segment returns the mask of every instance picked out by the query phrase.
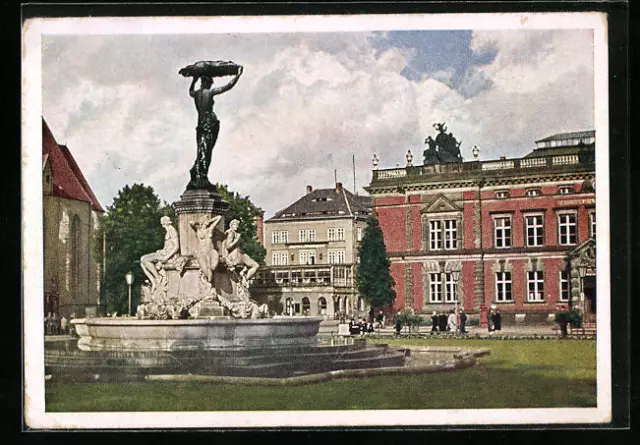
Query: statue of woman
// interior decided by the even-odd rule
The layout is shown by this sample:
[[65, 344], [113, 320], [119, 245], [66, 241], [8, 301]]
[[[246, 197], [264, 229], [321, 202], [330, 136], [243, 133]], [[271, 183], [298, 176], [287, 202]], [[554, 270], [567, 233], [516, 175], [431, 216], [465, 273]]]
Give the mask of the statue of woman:
[[226, 237], [221, 246], [221, 255], [228, 269], [233, 271], [238, 266], [246, 266], [239, 276], [243, 277], [247, 282], [256, 273], [260, 265], [239, 248], [238, 244], [240, 240], [240, 235], [237, 231], [240, 223], [236, 218], [230, 222], [230, 228], [225, 232]]
[[196, 255], [200, 268], [200, 270], [207, 282], [211, 283], [213, 278], [213, 274], [219, 262], [219, 254], [215, 249], [213, 243], [213, 231], [223, 216], [216, 216], [208, 219], [205, 215], [199, 222], [190, 221], [189, 224], [196, 233], [198, 244]]

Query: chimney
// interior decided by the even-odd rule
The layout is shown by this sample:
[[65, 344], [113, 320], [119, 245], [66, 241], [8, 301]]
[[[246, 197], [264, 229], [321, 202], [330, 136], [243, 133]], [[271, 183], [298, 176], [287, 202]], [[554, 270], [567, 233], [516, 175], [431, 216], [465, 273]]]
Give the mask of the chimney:
[[506, 160], [506, 156], [500, 156], [500, 160], [502, 161]]
[[264, 218], [263, 214], [258, 214], [255, 219], [256, 221], [256, 236], [257, 240], [260, 245], [264, 246]]
[[344, 185], [340, 182], [336, 182], [336, 187], [335, 189], [337, 193], [338, 193], [342, 192], [343, 186]]
[[313, 189], [311, 185], [307, 185], [306, 188], [306, 193], [309, 194], [313, 191]]

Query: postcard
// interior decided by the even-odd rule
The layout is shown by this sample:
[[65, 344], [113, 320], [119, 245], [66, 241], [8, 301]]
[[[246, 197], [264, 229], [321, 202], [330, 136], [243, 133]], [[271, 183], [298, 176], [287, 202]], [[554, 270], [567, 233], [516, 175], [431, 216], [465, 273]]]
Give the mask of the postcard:
[[600, 13], [400, 14], [270, 16], [29, 18], [23, 24], [22, 145], [25, 423], [32, 429], [303, 428], [603, 424], [612, 419], [609, 247], [609, 156], [607, 15]]

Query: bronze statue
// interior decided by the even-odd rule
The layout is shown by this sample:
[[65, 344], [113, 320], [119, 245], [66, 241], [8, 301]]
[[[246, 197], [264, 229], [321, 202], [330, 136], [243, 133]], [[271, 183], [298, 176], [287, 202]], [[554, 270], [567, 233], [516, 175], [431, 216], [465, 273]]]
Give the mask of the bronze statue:
[[460, 151], [461, 142], [458, 142], [452, 133], [446, 133], [447, 128], [445, 123], [437, 123], [432, 126], [439, 132], [434, 140], [430, 135], [425, 139], [425, 143], [429, 147], [423, 151], [424, 160], [424, 164], [431, 164], [454, 163], [462, 162]]
[[[243, 71], [243, 67], [230, 62], [220, 61], [201, 61], [183, 68], [178, 73], [184, 76], [193, 78], [189, 91], [194, 100], [198, 115], [198, 125], [196, 129], [197, 137], [197, 154], [195, 162], [190, 171], [191, 179], [186, 189], [214, 189], [207, 176], [211, 160], [212, 151], [217, 139], [220, 127], [220, 123], [213, 111], [214, 97], [227, 91], [234, 87]], [[213, 77], [219, 77], [228, 75], [235, 75], [233, 79], [225, 85], [220, 87], [213, 87]], [[195, 84], [200, 78], [200, 88], [195, 91]]]

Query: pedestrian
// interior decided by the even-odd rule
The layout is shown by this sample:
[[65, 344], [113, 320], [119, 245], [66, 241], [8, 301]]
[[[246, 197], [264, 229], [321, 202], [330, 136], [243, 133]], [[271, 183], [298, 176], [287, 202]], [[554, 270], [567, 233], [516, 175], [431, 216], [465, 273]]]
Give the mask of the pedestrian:
[[61, 334], [67, 334], [67, 326], [68, 320], [63, 316], [60, 320]]
[[437, 312], [435, 311], [433, 311], [431, 319], [432, 324], [431, 331], [432, 332], [437, 332], [438, 330], [438, 319]]
[[455, 333], [457, 330], [457, 322], [455, 312], [454, 310], [450, 310], [450, 312], [447, 320], [447, 329], [450, 331]]
[[492, 310], [491, 308], [489, 313], [488, 320], [488, 329], [489, 333], [492, 333], [494, 331], [495, 315], [493, 308]]
[[496, 309], [494, 315], [494, 330], [499, 331], [501, 330], [501, 315], [499, 309]]
[[438, 317], [439, 323], [439, 331], [444, 332], [447, 330], [447, 317], [445, 313], [444, 312], [440, 312]]
[[355, 335], [359, 333], [359, 326], [356, 324], [354, 319], [351, 319], [349, 323], [349, 331], [351, 335]]
[[364, 318], [361, 318], [359, 324], [359, 332], [362, 337], [367, 331], [367, 324]]
[[462, 308], [461, 307], [459, 315], [460, 317], [460, 333], [463, 334], [467, 333], [466, 328], [467, 315], [466, 314]]
[[374, 333], [374, 325], [372, 321], [371, 323], [369, 323], [367, 330], [368, 334], [370, 334]]
[[402, 323], [400, 318], [399, 313], [397, 314], [395, 325], [396, 335], [399, 336], [401, 332], [402, 328]]
[[378, 324], [378, 328], [381, 329], [383, 328], [384, 315], [382, 311], [379, 311], [378, 315], [376, 316], [376, 320]]

